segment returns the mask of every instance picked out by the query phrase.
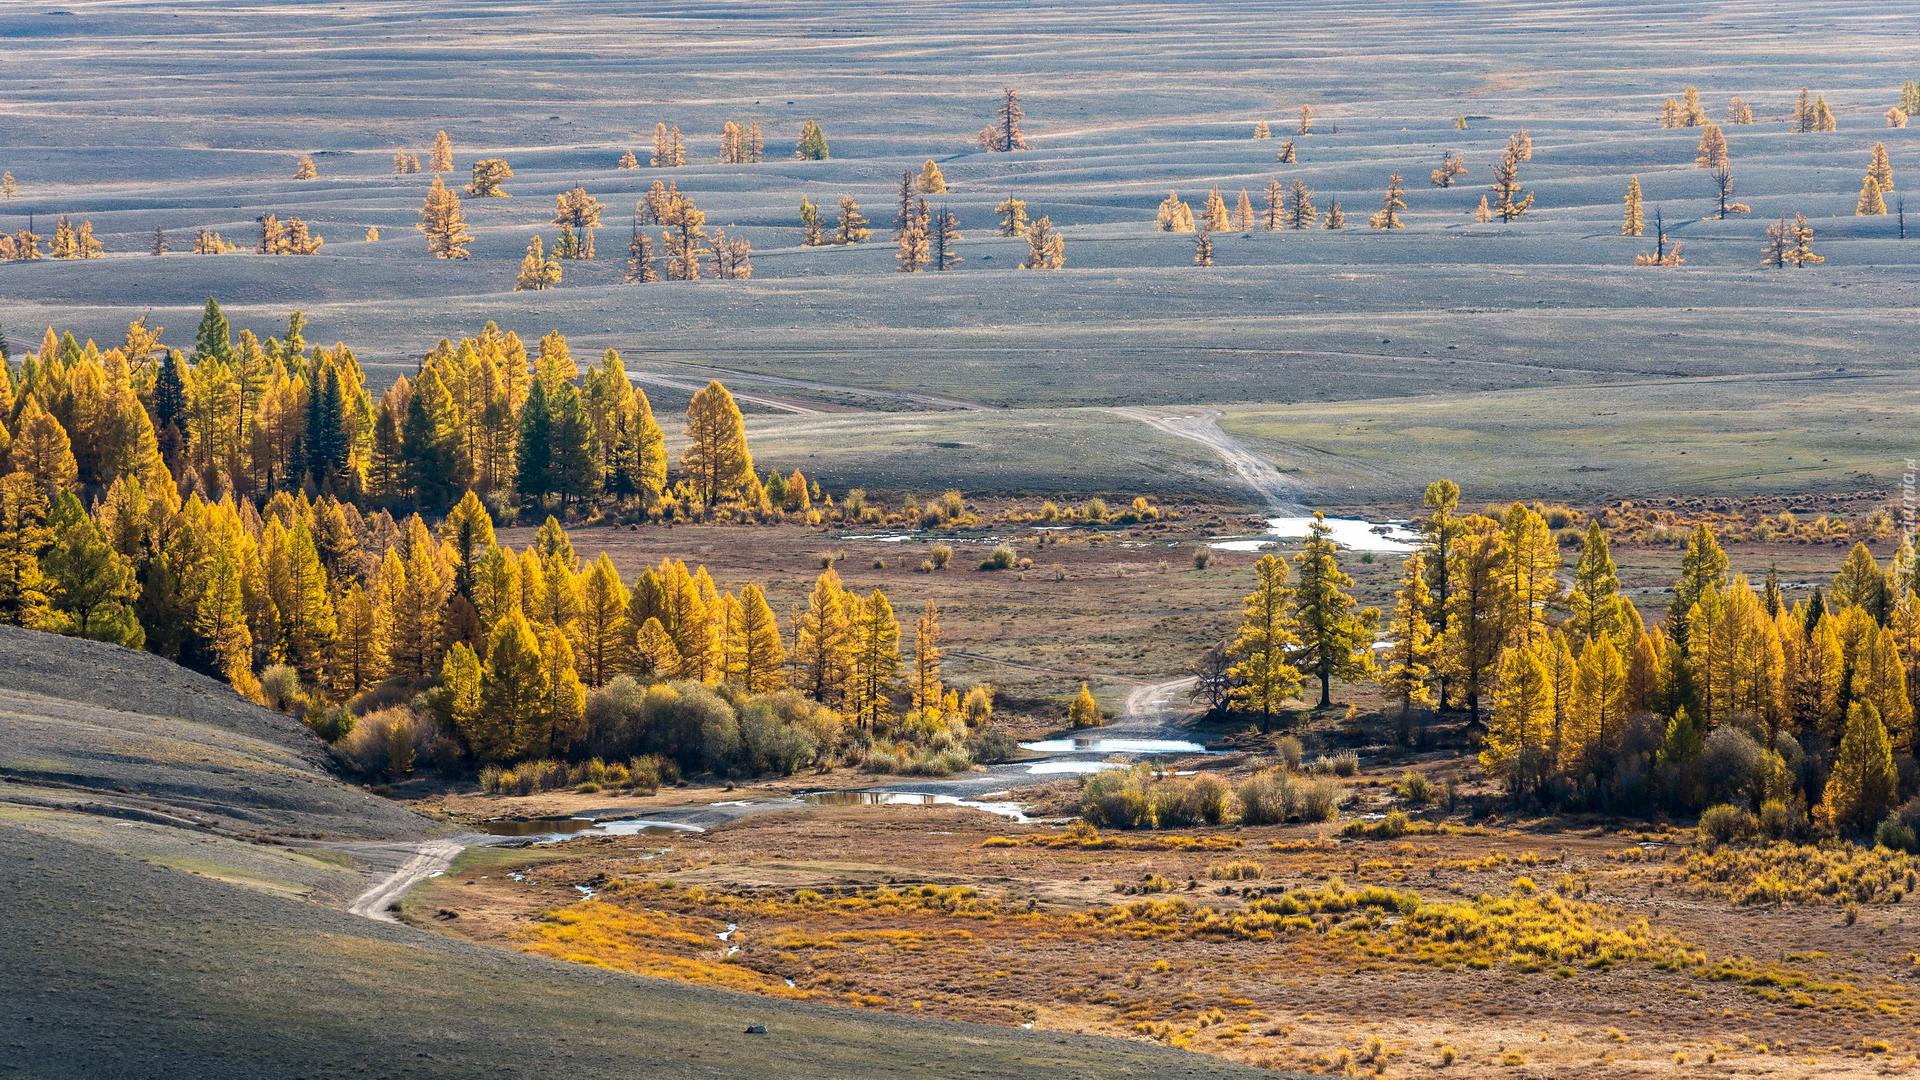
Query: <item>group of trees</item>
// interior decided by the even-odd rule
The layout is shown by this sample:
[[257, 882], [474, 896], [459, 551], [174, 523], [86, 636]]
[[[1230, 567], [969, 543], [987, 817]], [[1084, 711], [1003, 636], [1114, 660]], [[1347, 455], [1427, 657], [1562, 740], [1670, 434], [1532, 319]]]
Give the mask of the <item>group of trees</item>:
[[[504, 495], [565, 503], [604, 496], [656, 509], [674, 502], [801, 513], [830, 500], [802, 475], [756, 477], [737, 406], [716, 382], [690, 403], [680, 480], [669, 490], [663, 434], [615, 355], [581, 375], [558, 334], [543, 339], [537, 358], [491, 325], [479, 338], [444, 344], [374, 404], [350, 349], [307, 349], [296, 314], [284, 341], [230, 340], [224, 318], [211, 302], [192, 359], [159, 346], [160, 331], [132, 324], [126, 345], [105, 351], [52, 335], [14, 371], [0, 364], [0, 621], [145, 648], [227, 679], [243, 694], [280, 705], [307, 700], [309, 721], [332, 738], [346, 734], [354, 720], [337, 706], [387, 685], [403, 699], [423, 689], [462, 752], [501, 762], [579, 748], [587, 691], [621, 677], [730, 686], [749, 696], [798, 688], [864, 741], [895, 739], [917, 754], [951, 754], [991, 709], [986, 690], [963, 698], [940, 679], [939, 614], [931, 603], [915, 623], [912, 662], [903, 661], [901, 627], [885, 594], [854, 595], [829, 567], [786, 633], [758, 586], [720, 591], [705, 570], [669, 560], [624, 582], [605, 556], [586, 565], [552, 516], [524, 552], [500, 547], [493, 528]], [[414, 505], [452, 509], [436, 531], [418, 513], [397, 522], [377, 494], [404, 490]]]
[[[1622, 592], [1604, 528], [1591, 522], [1568, 584], [1551, 530], [1536, 511], [1517, 503], [1500, 518], [1456, 514], [1459, 488], [1444, 480], [1428, 487], [1421, 549], [1406, 562], [1377, 676], [1401, 709], [1459, 710], [1485, 731], [1481, 762], [1519, 798], [1575, 807], [1696, 809], [1712, 802], [1778, 803], [1789, 814], [1842, 832], [1870, 828], [1898, 799], [1896, 763], [1915, 751], [1914, 699], [1920, 688], [1920, 604], [1909, 546], [1881, 568], [1865, 545], [1856, 545], [1825, 595], [1788, 605], [1771, 573], [1762, 589], [1729, 572], [1729, 561], [1704, 523], [1693, 534], [1663, 624], [1648, 626]], [[1242, 649], [1241, 701], [1259, 701], [1259, 650]], [[1298, 626], [1353, 626], [1367, 618], [1336, 598], [1332, 607], [1352, 622], [1295, 616]], [[1363, 672], [1362, 641], [1334, 650]], [[1274, 639], [1243, 628], [1242, 642]]]
[[616, 351], [583, 372], [560, 334], [548, 334], [532, 352], [515, 335], [488, 324], [476, 338], [442, 342], [427, 353], [414, 377], [400, 379], [375, 398], [350, 347], [309, 347], [302, 314], [291, 315], [283, 337], [261, 341], [250, 329], [234, 334], [217, 302], [209, 300], [193, 349], [186, 354], [160, 345], [162, 330], [134, 321], [123, 344], [105, 351], [49, 330], [40, 347], [0, 380], [0, 450], [11, 444], [11, 471], [26, 471], [51, 495], [69, 489], [96, 500], [125, 474], [216, 503], [229, 499], [258, 506], [278, 492], [302, 491], [360, 507], [443, 511], [471, 490], [505, 517], [515, 505], [607, 508], [620, 515], [779, 515], [787, 509], [755, 475], [739, 409], [724, 386], [712, 382], [690, 402], [687, 423], [692, 440], [671, 483], [663, 434], [645, 394], [633, 385]]
[[1516, 503], [1499, 518], [1457, 513], [1459, 488], [1442, 480], [1428, 487], [1420, 548], [1406, 560], [1381, 648], [1374, 648], [1380, 612], [1357, 608], [1324, 525], [1316, 522], [1292, 569], [1277, 555], [1260, 559], [1238, 634], [1199, 665], [1199, 696], [1259, 719], [1264, 730], [1293, 707], [1304, 681], [1318, 682], [1320, 708], [1330, 705], [1330, 680], [1376, 680], [1407, 719], [1417, 712], [1457, 712], [1483, 734], [1480, 763], [1521, 801], [1614, 811], [1691, 810], [1729, 801], [1797, 826], [1856, 833], [1873, 827], [1914, 784], [1915, 702], [1920, 696], [1920, 595], [1909, 541], [1882, 567], [1864, 544], [1855, 545], [1826, 592], [1789, 605], [1771, 572], [1761, 589], [1736, 574], [1705, 523], [1694, 530], [1663, 622], [1648, 626], [1623, 591], [1604, 528], [1591, 521], [1568, 581], [1555, 535], [1537, 511]]
[[61, 216], [57, 222], [55, 234], [47, 251], [43, 253], [39, 247], [42, 237], [25, 228], [10, 236], [0, 232], [0, 261], [35, 260], [47, 257], [58, 259], [87, 259], [99, 257], [103, 250], [103, 244], [94, 238], [92, 222], [84, 219], [75, 227], [66, 216]]

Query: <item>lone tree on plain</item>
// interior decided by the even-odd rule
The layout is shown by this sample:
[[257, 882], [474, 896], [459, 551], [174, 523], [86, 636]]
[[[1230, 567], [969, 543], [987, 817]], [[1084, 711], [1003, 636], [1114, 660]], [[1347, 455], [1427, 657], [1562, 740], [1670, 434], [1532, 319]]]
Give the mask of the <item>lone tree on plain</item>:
[[1303, 180], [1295, 179], [1291, 183], [1287, 196], [1286, 219], [1287, 227], [1296, 230], [1311, 229], [1314, 224], [1316, 211], [1312, 201], [1313, 191]]
[[1635, 266], [1676, 266], [1686, 262], [1681, 254], [1681, 245], [1676, 243], [1671, 251], [1667, 251], [1667, 235], [1664, 230], [1663, 213], [1656, 207], [1655, 215], [1656, 251], [1652, 253], [1643, 252], [1635, 257]]
[[429, 171], [435, 174], [451, 173], [454, 169], [452, 145], [446, 131], [438, 131], [429, 156]]
[[1019, 265], [1020, 269], [1037, 270], [1050, 270], [1063, 268], [1065, 264], [1064, 251], [1064, 239], [1052, 228], [1049, 217], [1044, 216], [1032, 224], [1027, 233], [1029, 252], [1028, 258]]
[[582, 188], [576, 188], [556, 195], [556, 211], [551, 224], [572, 228], [577, 239], [567, 257], [573, 259], [595, 259], [594, 231], [600, 224], [600, 214], [604, 206]]
[[824, 228], [821, 222], [818, 207], [803, 195], [800, 211], [800, 219], [804, 230], [803, 235], [802, 246], [824, 246], [827, 242]]
[[464, 245], [475, 239], [467, 230], [467, 222], [458, 195], [446, 187], [438, 174], [435, 174], [421, 213], [422, 220], [416, 227], [424, 233], [431, 253], [439, 259], [465, 259], [471, 254]]
[[1244, 232], [1253, 230], [1255, 226], [1255, 217], [1249, 194], [1246, 189], [1241, 189], [1234, 212], [1234, 229]]
[[1642, 235], [1644, 228], [1644, 217], [1642, 203], [1642, 190], [1638, 179], [1635, 175], [1630, 180], [1624, 200], [1624, 211], [1621, 235], [1637, 237]]
[[1531, 140], [1524, 130], [1511, 136], [1499, 163], [1493, 167], [1494, 181], [1490, 188], [1496, 199], [1493, 210], [1505, 222], [1510, 222], [1525, 214], [1534, 204], [1534, 195], [1530, 191], [1523, 194], [1518, 177], [1518, 164], [1531, 158]]
[[1299, 110], [1299, 120], [1296, 133], [1303, 136], [1311, 133], [1314, 113], [1312, 106], [1304, 103]]
[[1734, 97], [1729, 100], [1727, 122], [1734, 125], [1750, 125], [1754, 123], [1753, 113], [1749, 105], [1741, 97]]
[[1285, 190], [1276, 177], [1271, 177], [1265, 191], [1266, 210], [1263, 227], [1267, 231], [1275, 231], [1281, 228], [1285, 217]]
[[925, 162], [918, 181], [918, 190], [924, 194], [936, 194], [947, 193], [949, 189], [944, 181], [944, 177], [936, 162], [930, 159]]
[[1159, 205], [1156, 218], [1156, 226], [1160, 231], [1179, 232], [1193, 232], [1196, 228], [1196, 220], [1190, 206], [1178, 197], [1177, 192], [1170, 191], [1168, 197]]
[[630, 237], [629, 252], [624, 280], [628, 284], [654, 283], [661, 279], [655, 264], [655, 256], [651, 237], [644, 229], [640, 214], [637, 209], [633, 219]]
[[979, 132], [976, 138], [978, 145], [990, 152], [1007, 152], [1029, 149], [1028, 144], [1020, 125], [1024, 116], [1018, 93], [1009, 86], [1003, 90], [1003, 99], [993, 122]]
[[795, 159], [819, 161], [829, 160], [830, 154], [828, 142], [823, 130], [817, 121], [809, 120], [803, 123], [794, 154]]
[[561, 282], [562, 270], [558, 261], [547, 258], [543, 251], [543, 244], [539, 235], [535, 234], [530, 240], [512, 291], [540, 291], [554, 288]]
[[617, 168], [621, 170], [633, 170], [638, 168], [638, 160], [630, 148], [624, 151], [617, 164]]
[[1205, 231], [1228, 231], [1231, 227], [1229, 213], [1218, 186], [1216, 184], [1210, 191], [1205, 202], [1203, 214], [1204, 220], [1203, 227]]
[[1200, 266], [1214, 266], [1213, 247], [1210, 235], [1206, 230], [1198, 231], [1193, 263]]
[[318, 175], [317, 169], [310, 155], [304, 155], [298, 162], [292, 178], [298, 180], [316, 179]]
[[1084, 682], [1068, 706], [1068, 718], [1072, 727], [1079, 728], [1101, 726], [1102, 715], [1096, 699], [1092, 695], [1087, 684]]
[[1708, 122], [1705, 127], [1697, 152], [1696, 167], [1706, 169], [1716, 168], [1730, 163], [1728, 144], [1719, 126]]
[[944, 206], [938, 212], [932, 215], [928, 229], [932, 268], [936, 271], [947, 271], [963, 259], [953, 251], [953, 244], [962, 238], [959, 219]]
[[1026, 211], [1026, 203], [1020, 200], [1009, 198], [994, 206], [994, 212], [1002, 217], [998, 235], [1005, 237], [1025, 236], [1029, 226]]
[[1882, 194], [1889, 193], [1895, 190], [1894, 172], [1884, 143], [1876, 143], [1872, 149], [1868, 173], [1876, 182]]
[[1462, 176], [1468, 172], [1468, 168], [1464, 161], [1456, 156], [1450, 151], [1444, 151], [1440, 166], [1430, 173], [1430, 180], [1433, 186], [1446, 188], [1451, 186], [1455, 178]]
[[466, 194], [471, 197], [511, 197], [500, 187], [506, 180], [512, 178], [514, 174], [504, 159], [484, 159], [473, 163], [470, 182], [466, 189]]
[[702, 242], [709, 238], [703, 228], [705, 215], [686, 194], [674, 190], [661, 214], [661, 224], [667, 227], [663, 237], [669, 280], [699, 280], [703, 256], [711, 252]]
[[1343, 229], [1347, 221], [1340, 202], [1334, 201], [1329, 207], [1323, 223], [1323, 229], [1336, 230]]
[[1856, 207], [1856, 216], [1883, 216], [1888, 212], [1879, 184], [1871, 174], [1863, 178], [1863, 184]]
[[1383, 198], [1383, 208], [1369, 219], [1370, 227], [1377, 229], [1396, 229], [1405, 227], [1400, 220], [1398, 212], [1407, 208], [1401, 197], [1405, 192], [1401, 175], [1396, 172], [1390, 175], [1389, 183]]
[[1696, 87], [1689, 86], [1684, 89], [1682, 106], [1684, 126], [1689, 127], [1698, 127], [1707, 123], [1706, 113], [1701, 105], [1700, 94]]
[[834, 243], [841, 245], [849, 245], [864, 241], [871, 237], [872, 231], [868, 226], [868, 221], [862, 214], [859, 206], [851, 195], [841, 197], [839, 202]]
[[1253, 139], [1263, 139], [1270, 138], [1271, 134], [1269, 124], [1265, 121], [1260, 121], [1255, 124], [1252, 136]]
[[1716, 183], [1718, 208], [1717, 218], [1723, 219], [1729, 214], [1742, 214], [1751, 212], [1751, 208], [1745, 204], [1731, 201], [1734, 189], [1734, 178], [1730, 163], [1716, 166], [1710, 174]]
[[1297, 156], [1294, 140], [1285, 140], [1276, 154], [1276, 161], [1280, 163], [1297, 163]]

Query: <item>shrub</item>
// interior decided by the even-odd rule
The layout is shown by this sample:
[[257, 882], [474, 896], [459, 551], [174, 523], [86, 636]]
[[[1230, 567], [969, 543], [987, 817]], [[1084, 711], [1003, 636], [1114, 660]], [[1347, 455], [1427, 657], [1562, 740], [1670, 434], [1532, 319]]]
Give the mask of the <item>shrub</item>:
[[1004, 761], [1014, 756], [1020, 750], [1017, 741], [1003, 732], [990, 728], [977, 732], [968, 738], [965, 745], [972, 760], [981, 763], [990, 763]]
[[1326, 822], [1336, 820], [1339, 808], [1346, 799], [1347, 793], [1344, 786], [1331, 779], [1320, 779], [1306, 786], [1302, 798], [1301, 817], [1308, 822]]
[[1875, 833], [1875, 845], [1897, 851], [1915, 852], [1917, 848], [1915, 828], [1895, 817], [1889, 817], [1878, 826]]
[[1304, 747], [1297, 737], [1290, 735], [1282, 735], [1272, 740], [1273, 750], [1289, 770], [1299, 771], [1304, 755]]
[[1192, 565], [1195, 570], [1203, 570], [1207, 569], [1212, 554], [1210, 549], [1205, 547], [1194, 548], [1191, 557]]
[[1313, 771], [1324, 775], [1353, 776], [1359, 772], [1359, 763], [1357, 754], [1351, 750], [1334, 755], [1322, 755], [1314, 762]]
[[289, 665], [275, 664], [262, 671], [259, 677], [261, 692], [268, 706], [276, 711], [293, 712], [297, 706], [304, 706], [305, 698], [298, 671]]
[[333, 745], [332, 752], [348, 769], [366, 776], [391, 772], [397, 776], [411, 769], [414, 759], [425, 755], [431, 735], [430, 725], [420, 724], [411, 709], [401, 706], [379, 710], [363, 717]]
[[1235, 792], [1240, 806], [1240, 819], [1244, 824], [1255, 825], [1278, 824], [1290, 820], [1300, 812], [1301, 796], [1296, 780], [1284, 769], [1273, 769], [1260, 772], [1242, 781]]
[[1256, 880], [1263, 876], [1263, 868], [1260, 863], [1250, 860], [1233, 860], [1210, 864], [1207, 875], [1213, 880]]
[[871, 564], [871, 568], [878, 570], [887, 568], [884, 558], [876, 557]]
[[1408, 770], [1401, 778], [1396, 787], [1399, 794], [1408, 804], [1417, 807], [1426, 805], [1431, 801], [1433, 790], [1431, 782], [1425, 774], [1414, 770]]
[[1760, 822], [1751, 812], [1733, 805], [1721, 804], [1709, 808], [1700, 815], [1697, 832], [1701, 842], [1710, 848], [1740, 840], [1751, 838], [1759, 832]]
[[1008, 569], [1014, 566], [1018, 559], [1017, 554], [1013, 548], [1004, 544], [996, 547], [989, 557], [978, 565], [978, 569], [984, 571], [995, 571]]
[[1086, 520], [1092, 522], [1101, 522], [1106, 520], [1109, 512], [1108, 507], [1103, 499], [1096, 497], [1087, 501], [1082, 507], [1081, 516]]
[[928, 558], [934, 569], [945, 569], [950, 563], [954, 552], [952, 546], [945, 544], [935, 544], [929, 550]]

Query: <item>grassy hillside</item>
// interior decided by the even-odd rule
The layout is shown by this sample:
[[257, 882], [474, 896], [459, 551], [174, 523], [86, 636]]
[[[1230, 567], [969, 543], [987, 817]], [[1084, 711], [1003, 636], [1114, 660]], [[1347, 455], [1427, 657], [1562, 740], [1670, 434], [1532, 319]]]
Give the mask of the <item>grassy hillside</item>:
[[[0, 901], [9, 915], [0, 950], [12, 1004], [0, 1016], [7, 1063], [23, 1075], [53, 1079], [111, 1076], [266, 1080], [310, 1076], [757, 1077], [920, 1075], [1127, 1077], [1272, 1075], [1189, 1054], [1096, 1038], [942, 1023], [745, 997], [497, 951], [197, 877], [21, 828], [0, 817]], [[743, 1035], [749, 1024], [766, 1024], [767, 1035]]]

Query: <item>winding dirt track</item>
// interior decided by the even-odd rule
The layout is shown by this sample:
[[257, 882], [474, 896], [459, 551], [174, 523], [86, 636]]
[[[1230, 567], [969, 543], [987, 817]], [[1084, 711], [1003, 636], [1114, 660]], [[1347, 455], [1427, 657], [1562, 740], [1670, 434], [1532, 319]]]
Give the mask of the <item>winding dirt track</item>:
[[349, 913], [379, 921], [398, 922], [387, 909], [416, 884], [437, 872], [445, 871], [464, 848], [489, 839], [481, 834], [461, 834], [456, 836], [423, 841], [374, 844], [333, 845], [338, 850], [344, 850], [360, 858], [374, 872], [389, 870], [387, 874], [353, 900], [348, 907]]
[[1108, 410], [1118, 415], [1140, 421], [1168, 434], [1204, 445], [1213, 450], [1273, 511], [1285, 515], [1304, 514], [1307, 509], [1294, 498], [1294, 488], [1273, 465], [1254, 454], [1237, 440], [1223, 432], [1218, 425], [1222, 411], [1198, 407], [1163, 408], [1122, 407]]

